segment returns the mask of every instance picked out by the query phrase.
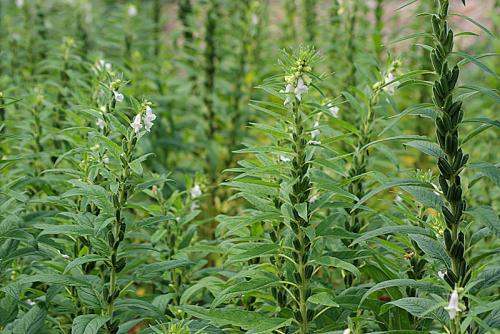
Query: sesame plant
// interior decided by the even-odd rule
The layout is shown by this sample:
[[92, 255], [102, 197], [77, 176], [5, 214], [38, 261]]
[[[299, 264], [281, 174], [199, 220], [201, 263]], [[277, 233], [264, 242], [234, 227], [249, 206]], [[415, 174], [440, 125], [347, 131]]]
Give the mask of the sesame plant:
[[497, 67], [498, 1], [436, 0], [150, 0], [0, 0], [0, 334], [221, 334], [225, 333], [316, 334], [406, 333], [486, 334], [500, 332], [498, 241], [499, 175], [498, 170]]

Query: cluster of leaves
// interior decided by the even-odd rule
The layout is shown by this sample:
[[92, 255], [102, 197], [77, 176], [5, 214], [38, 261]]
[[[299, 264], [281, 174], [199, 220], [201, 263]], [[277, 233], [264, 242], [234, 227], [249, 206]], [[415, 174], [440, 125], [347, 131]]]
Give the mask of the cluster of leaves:
[[[0, 332], [9, 334], [190, 333], [493, 333], [500, 330], [498, 239], [499, 172], [495, 153], [499, 124], [494, 118], [498, 92], [486, 87], [498, 84], [492, 49], [497, 43], [494, 33], [461, 11], [469, 2], [453, 0], [423, 1], [360, 0], [246, 1], [218, 0], [134, 1], [0, 0]], [[418, 13], [402, 31], [389, 31], [387, 16], [397, 18]], [[455, 33], [463, 20], [476, 31]]]

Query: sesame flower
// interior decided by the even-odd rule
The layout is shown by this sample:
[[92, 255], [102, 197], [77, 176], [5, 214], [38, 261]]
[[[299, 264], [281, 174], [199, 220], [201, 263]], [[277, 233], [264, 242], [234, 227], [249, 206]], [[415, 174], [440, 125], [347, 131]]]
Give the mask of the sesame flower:
[[351, 332], [349, 328], [348, 328], [344, 330], [343, 333], [344, 334], [350, 334]]
[[329, 109], [330, 113], [333, 117], [338, 118], [338, 115], [340, 110], [338, 106], [331, 106], [327, 109]]
[[304, 84], [304, 82], [302, 78], [299, 78], [297, 82], [297, 85], [294, 90], [295, 95], [298, 100], [301, 101], [302, 95], [308, 91], [308, 86]]
[[311, 131], [311, 138], [313, 139], [317, 138], [320, 134], [320, 130], [318, 129], [319, 127], [319, 123], [320, 122], [316, 121], [313, 126], [314, 130]]
[[311, 196], [308, 202], [310, 203], [314, 203], [318, 198], [318, 195], [314, 195], [312, 196]]
[[96, 124], [102, 131], [106, 125], [106, 123], [103, 119], [99, 118], [96, 122]]
[[[384, 80], [384, 83], [387, 84], [383, 89], [384, 89], [384, 91], [390, 95], [392, 95], [395, 93], [396, 85], [397, 87], [397, 83], [396, 81], [392, 82], [395, 78], [392, 72], [389, 72], [386, 76]], [[390, 83], [391, 82], [393, 83]], [[389, 83], [391, 84], [388, 84]]]
[[69, 256], [65, 254], [61, 254], [62, 258], [67, 260], [71, 258]]
[[142, 115], [138, 114], [134, 117], [133, 123], [132, 121], [131, 126], [136, 134], [140, 131], [142, 127], [141, 120], [141, 116]]
[[438, 276], [442, 279], [444, 279], [446, 274], [446, 270], [439, 270], [438, 272]]
[[191, 188], [190, 193], [190, 194], [193, 199], [201, 196], [202, 194], [202, 192], [200, 186], [197, 184], [195, 184], [194, 187]]
[[110, 160], [108, 156], [104, 155], [106, 156], [103, 156], [102, 161], [104, 164], [109, 164]]
[[156, 118], [156, 116], [153, 112], [152, 108], [149, 105], [148, 107], [147, 105], [146, 110], [144, 117], [144, 125], [147, 132], [149, 132], [152, 126], [153, 126], [153, 122]]
[[33, 306], [37, 304], [36, 303], [30, 299], [27, 299], [26, 302], [29, 306]]
[[135, 17], [137, 15], [138, 11], [135, 5], [131, 4], [129, 4], [127, 11], [128, 16], [131, 17]]
[[307, 143], [310, 145], [317, 146], [317, 145], [321, 145], [321, 141], [311, 140]]
[[[294, 88], [292, 84], [288, 83], [285, 88], [284, 93], [289, 94], [293, 92], [294, 90]], [[292, 102], [290, 95], [287, 95], [285, 99], [284, 104], [285, 106]]]
[[454, 289], [450, 296], [449, 303], [447, 307], [445, 307], [445, 310], [447, 310], [450, 318], [452, 320], [456, 317], [457, 313], [462, 311], [459, 305], [459, 296], [457, 291], [458, 290]]
[[19, 8], [23, 7], [24, 3], [24, 0], [16, 0], [15, 3], [18, 8]]
[[280, 161], [285, 162], [290, 162], [291, 160], [290, 158], [284, 155], [280, 155], [279, 157]]
[[122, 102], [124, 99], [123, 93], [122, 95], [121, 93], [117, 91], [113, 91], [114, 97], [114, 98], [116, 101], [117, 102]]

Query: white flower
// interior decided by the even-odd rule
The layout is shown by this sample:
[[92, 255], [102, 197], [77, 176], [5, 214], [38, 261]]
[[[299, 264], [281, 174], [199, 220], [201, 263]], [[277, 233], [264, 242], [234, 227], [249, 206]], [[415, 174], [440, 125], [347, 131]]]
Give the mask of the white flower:
[[15, 3], [18, 8], [19, 8], [23, 7], [24, 3], [24, 0], [16, 0]]
[[138, 114], [134, 117], [133, 123], [132, 121], [131, 126], [133, 128], [135, 133], [137, 133], [141, 130], [142, 126], [141, 121], [141, 116], [142, 115]]
[[308, 142], [308, 144], [313, 145], [321, 145], [321, 141], [311, 140]]
[[320, 122], [316, 121], [313, 126], [314, 130], [311, 131], [311, 135], [312, 139], [313, 139], [317, 138], [320, 134], [320, 130], [318, 129], [319, 125], [319, 123]]
[[385, 92], [391, 95], [392, 95], [395, 93], [395, 89], [397, 85], [397, 81], [393, 82], [392, 81], [394, 80], [394, 76], [392, 72], [389, 72], [386, 76], [384, 82], [386, 84], [392, 82], [392, 83], [389, 84], [383, 88]]
[[136, 6], [132, 4], [131, 3], [128, 7], [127, 12], [130, 17], [132, 17], [136, 16], [138, 12]]
[[[294, 88], [292, 84], [287, 84], [285, 88], [284, 93], [289, 94], [293, 92]], [[285, 99], [284, 104], [285, 106], [292, 102], [290, 95], [287, 95]]]
[[108, 156], [104, 155], [106, 156], [103, 156], [102, 161], [104, 164], [109, 164], [110, 160]]
[[313, 203], [318, 199], [318, 195], [314, 195], [310, 197], [309, 202], [309, 203]]
[[156, 115], [153, 112], [152, 108], [148, 106], [147, 105], [146, 110], [144, 117], [144, 125], [147, 132], [148, 130], [148, 133], [153, 125], [153, 121], [156, 119]]
[[255, 14], [253, 14], [252, 17], [252, 23], [255, 27], [257, 25], [259, 21], [259, 17]]
[[344, 334], [350, 334], [351, 332], [349, 328], [348, 328], [344, 330], [343, 333]]
[[401, 197], [398, 195], [396, 195], [395, 200], [396, 203], [401, 203], [403, 201]]
[[202, 193], [201, 189], [199, 185], [195, 184], [193, 188], [192, 189], [191, 187], [190, 194], [192, 198], [196, 198], [202, 195]]
[[279, 156], [280, 161], [285, 162], [289, 162], [292, 160], [286, 156], [282, 155]]
[[62, 258], [67, 260], [67, 259], [71, 258], [69, 256], [65, 254], [61, 254]]
[[101, 130], [104, 129], [104, 128], [106, 124], [104, 120], [100, 118], [96, 121], [96, 124]]
[[294, 91], [296, 98], [300, 101], [302, 97], [302, 94], [306, 93], [308, 90], [307, 84], [306, 86], [302, 78], [299, 78], [297, 82], [297, 86]]
[[98, 70], [102, 70], [111, 71], [112, 67], [111, 63], [104, 61], [106, 60], [101, 59], [97, 62], [96, 66]]
[[123, 93], [122, 95], [121, 93], [117, 91], [113, 91], [114, 97], [117, 102], [122, 102], [124, 99]]
[[190, 210], [193, 211], [198, 209], [199, 207], [199, 206], [196, 202], [192, 202], [194, 203], [191, 203]]
[[445, 278], [446, 270], [439, 270], [438, 272], [438, 276], [442, 279], [444, 279]]
[[35, 302], [30, 299], [27, 299], [26, 302], [28, 305], [33, 306], [36, 304]]
[[338, 106], [330, 106], [329, 109], [330, 112], [333, 117], [337, 118], [340, 110]]
[[450, 319], [452, 319], [453, 320], [456, 316], [458, 312], [462, 312], [459, 306], [459, 296], [457, 291], [456, 289], [451, 293], [448, 306], [444, 309], [448, 311]]

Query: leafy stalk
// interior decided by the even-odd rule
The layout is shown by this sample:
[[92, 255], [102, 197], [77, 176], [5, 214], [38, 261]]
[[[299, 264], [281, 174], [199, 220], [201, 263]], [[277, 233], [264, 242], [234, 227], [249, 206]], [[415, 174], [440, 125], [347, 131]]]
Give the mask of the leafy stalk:
[[[438, 77], [433, 83], [433, 101], [438, 114], [435, 121], [436, 127], [436, 133], [439, 145], [444, 153], [438, 160], [439, 176], [439, 184], [446, 204], [442, 206], [442, 211], [446, 224], [444, 234], [445, 248], [452, 261], [452, 268], [446, 272], [445, 279], [451, 288], [464, 287], [469, 281], [471, 277], [471, 272], [465, 256], [465, 251], [468, 247], [462, 227], [464, 222], [463, 214], [467, 206], [466, 201], [463, 196], [463, 189], [460, 175], [469, 159], [469, 155], [464, 153], [460, 146], [459, 133], [459, 127], [463, 119], [464, 114], [461, 101], [454, 100], [454, 91], [460, 72], [457, 64], [450, 70], [448, 58], [453, 49], [454, 43], [454, 34], [448, 23], [449, 0], [441, 0], [438, 4], [438, 12], [431, 16], [434, 44], [430, 57], [433, 67]], [[467, 307], [467, 300], [464, 301]]]

